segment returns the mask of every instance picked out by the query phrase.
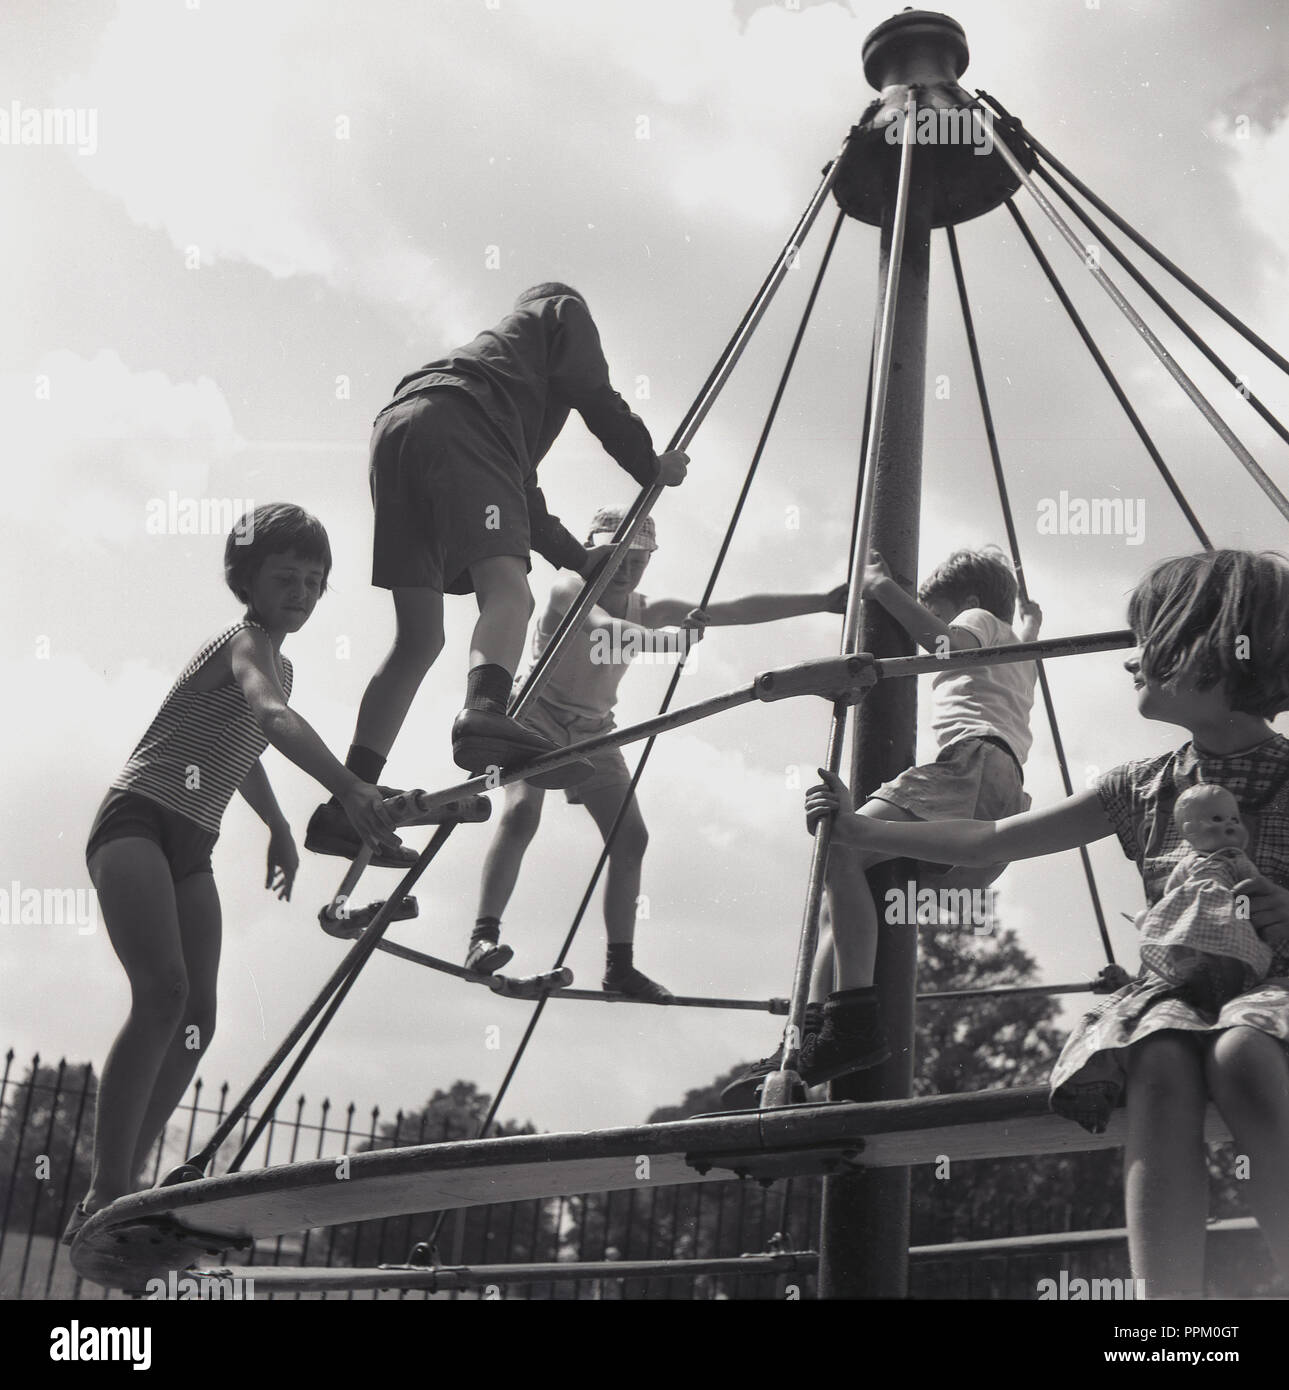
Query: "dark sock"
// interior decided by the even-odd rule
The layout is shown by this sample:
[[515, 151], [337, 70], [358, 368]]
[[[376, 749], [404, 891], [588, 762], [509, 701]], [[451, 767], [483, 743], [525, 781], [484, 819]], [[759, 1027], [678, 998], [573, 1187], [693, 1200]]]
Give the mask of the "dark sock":
[[386, 764], [386, 757], [362, 745], [354, 744], [350, 749], [344, 765], [363, 781], [376, 785]]
[[467, 677], [466, 709], [482, 710], [505, 715], [513, 682], [513, 675], [500, 665], [485, 663], [471, 668]]
[[500, 932], [500, 918], [495, 916], [486, 916], [477, 919], [469, 944], [472, 947], [480, 941], [487, 941], [492, 944], [498, 944]]
[[[345, 761], [345, 766], [363, 781], [376, 785], [386, 763], [385, 757], [362, 745], [352, 744]], [[339, 798], [333, 794], [329, 803], [334, 806], [340, 806]]]
[[606, 973], [623, 973], [633, 968], [633, 943], [609, 943], [607, 947], [606, 966]]
[[828, 997], [829, 1002], [850, 1002], [876, 995], [876, 986], [866, 986], [832, 992]]

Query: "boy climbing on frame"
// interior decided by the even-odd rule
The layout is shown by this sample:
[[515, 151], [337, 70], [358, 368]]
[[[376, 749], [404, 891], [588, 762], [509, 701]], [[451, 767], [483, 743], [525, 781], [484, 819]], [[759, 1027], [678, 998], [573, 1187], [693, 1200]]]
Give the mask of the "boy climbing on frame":
[[[612, 386], [596, 326], [580, 292], [552, 281], [522, 292], [510, 314], [470, 343], [404, 377], [374, 423], [369, 474], [375, 513], [373, 584], [392, 591], [396, 622], [394, 645], [366, 689], [346, 765], [366, 781], [376, 783], [418, 689], [443, 646], [443, 594], [475, 592], [480, 614], [472, 635], [465, 705], [452, 727], [453, 761], [474, 775], [491, 766], [515, 769], [556, 747], [550, 739], [506, 716], [507, 703], [534, 605], [527, 579], [532, 549], [556, 566], [589, 578], [608, 554], [607, 546], [589, 552], [548, 512], [535, 473], [573, 409], [616, 462], [642, 486], [681, 484], [689, 461], [681, 450], [655, 455], [649, 432]], [[335, 800], [319, 807], [310, 821], [306, 848], [353, 857], [360, 844]], [[546, 774], [543, 785], [564, 787], [587, 772], [584, 764]], [[374, 857], [374, 865], [401, 865], [414, 855]]]
[[[946, 671], [932, 678], [932, 727], [939, 750], [934, 762], [909, 768], [875, 790], [857, 814], [882, 820], [1002, 819], [1029, 809], [1030, 799], [1023, 789], [1022, 766], [1032, 743], [1029, 725], [1037, 669], [1029, 662]], [[879, 917], [863, 872], [891, 856], [849, 853], [840, 848], [829, 850], [827, 924], [822, 924], [800, 1056], [801, 1078], [811, 1086], [882, 1063], [889, 1056], [873, 984]], [[863, 578], [863, 596], [880, 604], [921, 647], [934, 654], [1036, 640], [1043, 614], [1036, 602], [1021, 600], [1019, 630], [1009, 626], [1019, 596], [1015, 576], [1001, 550], [956, 550], [927, 578], [915, 599], [894, 580], [880, 554], [872, 551]], [[984, 887], [999, 876], [1006, 864], [968, 870], [922, 860], [917, 873], [923, 886]], [[759, 1062], [724, 1089], [723, 1101], [732, 1108], [753, 1104], [765, 1075], [779, 1067], [779, 1052]], [[854, 811], [842, 781], [821, 770], [826, 786], [843, 812]], [[822, 812], [808, 801], [808, 825], [812, 834]]]
[[[812, 613], [845, 611], [846, 585], [825, 593], [772, 595], [758, 594], [697, 609], [688, 599], [646, 597], [637, 590], [657, 543], [653, 518], [647, 517], [600, 601], [574, 636], [549, 682], [523, 716], [523, 723], [562, 747], [612, 731], [619, 686], [632, 657], [642, 650], [683, 652], [703, 635], [704, 627], [761, 623]], [[505, 807], [484, 867], [478, 916], [465, 963], [469, 969], [490, 973], [506, 965], [514, 952], [499, 942], [501, 916], [513, 892], [523, 858], [540, 822], [545, 792], [534, 783], [518, 782], [507, 787]], [[672, 994], [635, 967], [633, 957], [635, 921], [647, 832], [633, 795], [609, 852], [603, 909], [608, 943], [603, 989], [658, 1003], [669, 1003]], [[591, 775], [564, 793], [570, 803], [584, 805], [606, 841], [632, 780], [620, 749], [615, 747], [590, 756]], [[532, 658], [537, 661], [579, 591], [576, 579], [559, 577], [533, 635]], [[587, 545], [594, 548], [612, 538], [627, 510], [608, 506], [595, 513]], [[682, 629], [671, 635], [657, 629]]]

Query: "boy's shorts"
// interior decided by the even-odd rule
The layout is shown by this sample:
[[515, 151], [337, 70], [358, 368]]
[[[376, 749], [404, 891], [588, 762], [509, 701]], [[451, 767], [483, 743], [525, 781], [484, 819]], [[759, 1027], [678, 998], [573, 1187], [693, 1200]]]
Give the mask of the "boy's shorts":
[[157, 844], [169, 863], [172, 881], [176, 883], [194, 874], [212, 873], [211, 852], [219, 836], [187, 817], [135, 792], [114, 788], [109, 790], [97, 814], [86, 845], [87, 863], [101, 846], [117, 839], [138, 837], [150, 840]]
[[[946, 746], [934, 763], [911, 767], [875, 790], [871, 796], [901, 808], [919, 820], [974, 819], [995, 821], [1018, 814], [1030, 808], [1031, 798], [1023, 790], [1021, 770], [1015, 757], [998, 744], [979, 737], [966, 737]], [[955, 866], [919, 860], [919, 879], [944, 884], [950, 877], [955, 886], [986, 887], [1008, 867], [1004, 863], [982, 867]]]
[[[601, 717], [580, 716], [551, 705], [539, 697], [522, 715], [519, 721], [563, 747], [609, 732], [617, 727], [611, 714]], [[587, 757], [594, 770], [591, 776], [573, 787], [564, 790], [569, 804], [581, 804], [586, 794], [619, 787], [624, 793], [631, 781], [621, 749], [613, 747]]]
[[384, 588], [415, 587], [456, 594], [473, 592], [469, 566], [479, 560], [508, 554], [528, 558], [531, 548], [527, 504], [521, 466], [484, 411], [466, 392], [443, 388], [407, 398], [381, 412], [373, 428], [368, 476], [375, 512], [372, 584]]

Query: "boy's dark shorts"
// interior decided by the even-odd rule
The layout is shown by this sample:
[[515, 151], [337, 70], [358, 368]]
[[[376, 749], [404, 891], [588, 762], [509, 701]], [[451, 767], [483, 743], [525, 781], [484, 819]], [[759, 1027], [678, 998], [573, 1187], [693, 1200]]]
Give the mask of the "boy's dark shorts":
[[469, 565], [492, 556], [515, 555], [528, 559], [531, 547], [524, 479], [519, 462], [482, 407], [463, 391], [440, 389], [413, 396], [386, 408], [376, 419], [371, 443], [369, 479], [375, 512], [372, 584], [384, 588], [416, 587], [457, 594], [473, 592]]
[[109, 790], [95, 818], [86, 847], [87, 863], [101, 846], [114, 840], [135, 837], [149, 839], [158, 845], [169, 863], [172, 881], [176, 883], [196, 873], [212, 873], [211, 852], [219, 836], [187, 817], [141, 794], [117, 788]]

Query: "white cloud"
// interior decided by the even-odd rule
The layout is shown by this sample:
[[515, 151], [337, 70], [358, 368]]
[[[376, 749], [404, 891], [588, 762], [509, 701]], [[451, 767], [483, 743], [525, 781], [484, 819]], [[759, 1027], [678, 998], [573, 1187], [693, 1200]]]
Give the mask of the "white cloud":
[[0, 377], [0, 407], [6, 419], [6, 449], [22, 466], [8, 470], [5, 503], [14, 519], [39, 524], [46, 534], [62, 541], [106, 541], [123, 545], [144, 535], [149, 500], [203, 495], [212, 458], [227, 457], [238, 442], [228, 405], [213, 381], [173, 382], [161, 371], [132, 372], [113, 351], [102, 350], [90, 361], [62, 349], [42, 356], [32, 372]]

